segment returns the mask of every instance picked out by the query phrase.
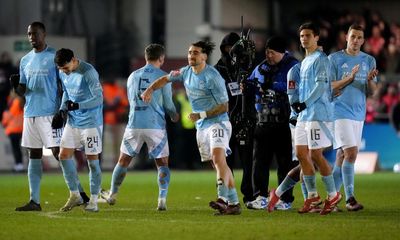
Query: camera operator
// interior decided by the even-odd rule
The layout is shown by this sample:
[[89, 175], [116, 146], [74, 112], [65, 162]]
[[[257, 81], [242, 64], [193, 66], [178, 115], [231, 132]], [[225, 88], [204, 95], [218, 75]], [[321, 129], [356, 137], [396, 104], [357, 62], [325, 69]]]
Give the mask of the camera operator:
[[[269, 174], [270, 166], [274, 158], [276, 158], [278, 167], [277, 171], [278, 179], [278, 183], [282, 182], [287, 174], [294, 166], [292, 159], [292, 152], [291, 133], [289, 125], [290, 107], [287, 92], [287, 74], [290, 68], [299, 62], [295, 58], [285, 51], [285, 43], [284, 39], [274, 36], [267, 40], [265, 49], [266, 59], [259, 65], [254, 70], [242, 87], [248, 97], [253, 96], [256, 102], [255, 106], [257, 113], [257, 122], [254, 134], [254, 157], [253, 168], [254, 192], [257, 198], [249, 204], [248, 208], [255, 209], [265, 209], [268, 202], [268, 194]], [[282, 202], [279, 209], [286, 210], [291, 208], [291, 203], [294, 199], [292, 189], [284, 193], [281, 198]]]
[[[255, 199], [253, 195], [252, 176], [252, 165], [253, 141], [248, 141], [248, 144], [240, 144], [240, 141], [237, 137], [238, 133], [241, 129], [240, 123], [241, 109], [241, 99], [240, 90], [238, 82], [240, 66], [235, 65], [230, 54], [232, 48], [240, 39], [239, 35], [233, 32], [231, 32], [224, 37], [220, 45], [221, 57], [216, 65], [214, 66], [219, 72], [224, 79], [229, 98], [229, 117], [232, 124], [232, 131], [233, 133], [230, 140], [229, 145], [233, 153], [227, 157], [227, 163], [231, 170], [233, 169], [235, 161], [235, 156], [238, 156], [243, 168], [243, 173], [241, 185], [241, 191], [243, 195], [243, 201], [246, 205]], [[248, 137], [252, 138], [252, 134], [250, 133]]]

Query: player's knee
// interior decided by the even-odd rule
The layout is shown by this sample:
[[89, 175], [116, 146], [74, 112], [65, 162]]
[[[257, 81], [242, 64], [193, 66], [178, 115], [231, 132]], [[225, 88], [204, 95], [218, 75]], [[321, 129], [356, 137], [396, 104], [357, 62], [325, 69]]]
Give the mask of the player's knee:
[[66, 151], [60, 151], [59, 154], [59, 160], [66, 160], [71, 158], [72, 156], [72, 154], [71, 154]]
[[125, 154], [121, 154], [119, 160], [118, 159], [118, 164], [123, 167], [128, 167], [132, 159], [132, 157]]
[[32, 159], [41, 159], [42, 157], [42, 149], [29, 149], [29, 157]]
[[353, 148], [346, 149], [344, 152], [344, 159], [350, 162], [355, 162], [356, 158], [357, 158], [358, 150], [356, 147], [351, 147]]

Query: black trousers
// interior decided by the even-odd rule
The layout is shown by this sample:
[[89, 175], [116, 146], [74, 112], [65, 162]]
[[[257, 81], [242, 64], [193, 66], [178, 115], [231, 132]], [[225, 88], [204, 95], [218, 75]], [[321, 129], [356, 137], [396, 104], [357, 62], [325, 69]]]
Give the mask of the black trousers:
[[[257, 195], [268, 197], [269, 176], [270, 166], [275, 158], [277, 161], [277, 165], [278, 185], [283, 181], [287, 174], [297, 163], [292, 161], [292, 150], [291, 133], [289, 123], [268, 123], [266, 124], [257, 124], [254, 135], [254, 157], [253, 170], [254, 190]], [[292, 188], [281, 196], [281, 200], [285, 202], [293, 202], [294, 198]]]
[[[255, 199], [254, 194], [252, 179], [253, 175], [252, 168], [253, 170], [253, 141], [249, 141], [245, 144], [241, 145], [236, 137], [236, 134], [238, 130], [238, 126], [236, 126], [232, 122], [232, 135], [230, 139], [229, 145], [233, 153], [227, 157], [227, 163], [232, 171], [234, 166], [235, 160], [235, 155], [239, 158], [243, 172], [241, 184], [240, 188], [243, 195], [243, 201], [244, 203]], [[249, 135], [249, 139], [253, 139], [253, 129], [250, 129]]]
[[23, 163], [21, 145], [22, 133], [13, 133], [9, 135], [9, 138], [11, 143], [15, 164]]

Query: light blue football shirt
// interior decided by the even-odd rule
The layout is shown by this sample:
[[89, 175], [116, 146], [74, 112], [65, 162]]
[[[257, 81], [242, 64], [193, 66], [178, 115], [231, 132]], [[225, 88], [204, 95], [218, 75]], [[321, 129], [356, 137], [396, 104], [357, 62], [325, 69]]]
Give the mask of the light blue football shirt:
[[[69, 74], [68, 75], [60, 71], [60, 77], [62, 81], [64, 91], [62, 100], [63, 104], [66, 100], [70, 100], [79, 104], [79, 108], [80, 109], [68, 112], [68, 124], [73, 127], [82, 129], [89, 128], [94, 128], [103, 125], [103, 91], [99, 79], [99, 75], [93, 66], [83, 61], [79, 60], [79, 65], [77, 69]], [[60, 109], [67, 109], [64, 103]]]
[[176, 109], [172, 100], [172, 92], [170, 83], [166, 85], [159, 91], [154, 91], [153, 93], [151, 102], [148, 104], [142, 101], [140, 97], [143, 91], [147, 89], [155, 80], [167, 74], [167, 73], [151, 64], [148, 64], [143, 67], [131, 73], [128, 79], [127, 86], [127, 90], [130, 106], [129, 119], [127, 128], [134, 129], [166, 129], [165, 111], [171, 116], [177, 114]]
[[[376, 68], [376, 62], [374, 58], [366, 53], [362, 52], [355, 56], [349, 55], [343, 50], [330, 54], [329, 59], [331, 63], [331, 69], [332, 81], [340, 80], [351, 73], [353, 67], [359, 64], [360, 66], [358, 73], [355, 74], [355, 79], [342, 90], [340, 95], [334, 98], [333, 102], [334, 104], [334, 119], [349, 119], [359, 121], [365, 121], [366, 109], [367, 83], [368, 74], [372, 69]], [[377, 83], [377, 77], [373, 80]]]
[[[300, 71], [299, 98], [299, 102], [305, 102], [308, 107], [299, 113], [298, 121], [333, 121], [333, 106], [331, 102], [332, 96], [331, 82], [329, 76], [330, 64], [327, 55], [321, 51], [317, 50], [302, 60]], [[321, 88], [316, 87], [319, 82]]]
[[37, 53], [33, 50], [31, 51], [22, 58], [20, 62], [20, 84], [26, 84], [26, 90], [25, 94], [26, 102], [24, 108], [24, 117], [33, 117], [54, 115], [58, 110], [60, 102], [59, 98], [57, 95], [57, 82], [58, 70], [54, 62], [55, 53], [55, 49], [47, 46], [43, 51]]
[[[198, 74], [194, 73], [191, 67], [187, 66], [180, 69], [178, 74], [176, 70], [171, 72], [168, 77], [170, 81], [183, 81], [189, 101], [192, 107], [193, 112], [199, 113], [200, 112], [209, 110], [220, 104], [226, 103], [229, 101], [224, 79], [215, 68], [207, 64], [205, 68]], [[204, 129], [212, 125], [212, 124], [224, 121], [229, 121], [228, 115], [226, 112], [216, 116], [198, 120], [196, 123], [196, 129]]]

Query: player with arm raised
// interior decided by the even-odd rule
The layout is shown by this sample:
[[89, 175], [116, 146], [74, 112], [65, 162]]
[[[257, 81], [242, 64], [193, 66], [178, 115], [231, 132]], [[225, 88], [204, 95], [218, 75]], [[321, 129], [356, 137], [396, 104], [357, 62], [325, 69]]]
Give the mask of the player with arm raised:
[[215, 45], [209, 42], [200, 41], [190, 45], [188, 52], [188, 61], [189, 65], [160, 78], [154, 82], [142, 93], [142, 97], [145, 102], [150, 102], [156, 90], [162, 87], [172, 81], [183, 81], [193, 112], [188, 116], [191, 121], [196, 122], [197, 134], [197, 140], [202, 161], [211, 161], [217, 172], [217, 186], [218, 200], [210, 202], [210, 207], [217, 210], [217, 214], [228, 215], [235, 215], [241, 213], [239, 202], [232, 173], [226, 162], [226, 154], [230, 154], [229, 141], [232, 129], [227, 112], [228, 112], [228, 98], [227, 91], [224, 84], [224, 80], [215, 68], [205, 63], [208, 57]]

